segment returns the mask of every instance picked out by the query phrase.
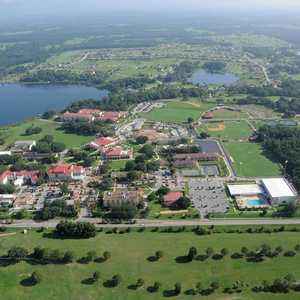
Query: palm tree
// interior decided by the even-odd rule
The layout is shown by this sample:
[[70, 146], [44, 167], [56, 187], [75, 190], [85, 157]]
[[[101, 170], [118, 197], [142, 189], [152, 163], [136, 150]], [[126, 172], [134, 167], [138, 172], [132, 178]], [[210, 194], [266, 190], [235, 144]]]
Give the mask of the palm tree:
[[153, 286], [153, 290], [156, 292], [160, 289], [161, 285], [161, 283], [159, 282], [154, 282]]
[[111, 253], [109, 251], [105, 251], [103, 254], [104, 260], [106, 261], [111, 258]]
[[92, 277], [94, 282], [97, 282], [100, 278], [100, 273], [96, 271], [97, 272], [94, 272]]
[[158, 250], [158, 251], [155, 252], [155, 256], [157, 260], [161, 259], [162, 258], [164, 254], [163, 251]]

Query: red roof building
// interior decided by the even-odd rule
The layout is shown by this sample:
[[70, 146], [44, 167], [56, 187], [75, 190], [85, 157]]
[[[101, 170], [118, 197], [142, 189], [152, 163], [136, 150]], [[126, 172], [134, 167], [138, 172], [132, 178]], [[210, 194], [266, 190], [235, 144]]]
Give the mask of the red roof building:
[[95, 141], [88, 144], [88, 147], [94, 149], [98, 150], [102, 150], [106, 148], [114, 145], [117, 144], [118, 140], [116, 138], [108, 137], [99, 137], [101, 138], [97, 138]]
[[10, 182], [15, 185], [19, 185], [28, 184], [35, 185], [37, 182], [40, 175], [40, 172], [38, 171], [31, 171], [23, 170], [25, 171], [20, 171], [16, 172], [8, 171], [3, 172], [0, 176], [0, 184], [6, 184]]
[[80, 109], [78, 112], [78, 114], [88, 115], [92, 115], [96, 116], [102, 114], [102, 112], [100, 110], [96, 109]]
[[11, 174], [11, 173], [10, 171], [6, 171], [1, 174], [0, 175], [0, 184], [7, 184], [9, 180], [9, 178]]
[[82, 109], [77, 112], [68, 112], [68, 111], [63, 114], [63, 119], [66, 120], [86, 120], [91, 122], [96, 120], [105, 121], [110, 121], [113, 123], [117, 123], [121, 118], [125, 116], [126, 112], [106, 111], [101, 111], [97, 109]]
[[104, 159], [111, 160], [132, 159], [133, 157], [133, 149], [125, 150], [121, 147], [113, 147], [115, 148], [111, 148], [104, 150], [103, 155]]
[[87, 114], [74, 113], [70, 112], [65, 112], [63, 115], [63, 119], [68, 121], [73, 120], [79, 120], [94, 121], [94, 117], [95, 118], [93, 115]]
[[214, 114], [212, 112], [208, 112], [204, 114], [202, 118], [205, 119], [213, 119], [214, 118]]
[[166, 207], [170, 207], [171, 206], [175, 203], [181, 198], [184, 196], [182, 192], [170, 191], [172, 192], [167, 193], [164, 197], [164, 203]]
[[116, 112], [110, 111], [106, 111], [102, 113], [98, 119], [102, 121], [111, 121], [113, 123], [117, 123], [123, 116], [124, 118], [125, 113], [123, 112]]
[[84, 168], [80, 166], [74, 165], [65, 164], [62, 164], [51, 167], [48, 171], [48, 175], [50, 180], [83, 180], [86, 174]]

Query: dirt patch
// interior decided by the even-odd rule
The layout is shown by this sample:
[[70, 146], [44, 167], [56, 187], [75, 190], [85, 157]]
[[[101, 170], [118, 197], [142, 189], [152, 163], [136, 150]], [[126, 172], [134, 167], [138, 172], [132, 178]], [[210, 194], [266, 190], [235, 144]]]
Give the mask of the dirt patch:
[[222, 132], [224, 131], [226, 127], [225, 128], [225, 124], [226, 123], [222, 122], [217, 124], [215, 125], [217, 126], [208, 128], [208, 131], [211, 132]]
[[11, 236], [16, 235], [16, 232], [12, 232], [14, 233], [6, 233], [0, 234], [0, 238], [3, 237]]
[[193, 106], [197, 107], [201, 107], [201, 105], [197, 103], [189, 101], [187, 102], [185, 102]]

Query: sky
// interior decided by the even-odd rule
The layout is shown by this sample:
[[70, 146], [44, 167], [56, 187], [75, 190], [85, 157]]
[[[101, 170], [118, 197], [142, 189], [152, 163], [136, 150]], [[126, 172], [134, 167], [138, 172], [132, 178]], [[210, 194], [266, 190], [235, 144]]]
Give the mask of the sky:
[[258, 11], [272, 10], [278, 11], [285, 10], [295, 11], [296, 8], [300, 13], [300, 0], [0, 0], [0, 16], [11, 16], [36, 14], [55, 15], [59, 15], [77, 13], [97, 12], [102, 13], [118, 11], [154, 11], [165, 12], [177, 10], [180, 11], [184, 10], [199, 11], [205, 11], [208, 9], [212, 11], [228, 10], [243, 11], [247, 11], [251, 10]]

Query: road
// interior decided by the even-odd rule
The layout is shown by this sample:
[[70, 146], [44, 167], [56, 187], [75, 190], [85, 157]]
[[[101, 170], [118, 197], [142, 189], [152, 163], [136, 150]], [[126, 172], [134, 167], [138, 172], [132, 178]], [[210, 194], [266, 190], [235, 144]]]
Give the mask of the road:
[[[153, 220], [143, 219], [137, 220], [135, 224], [99, 224], [101, 220], [100, 219], [82, 218], [77, 220], [94, 223], [98, 227], [108, 228], [115, 227], [156, 227], [189, 226], [219, 225], [280, 225], [300, 225], [300, 219], [259, 219], [217, 219], [205, 220], [201, 219], [187, 220]], [[3, 226], [14, 228], [37, 228], [41, 227], [50, 228], [54, 228], [59, 221], [57, 220], [53, 220], [42, 222], [35, 222], [31, 220], [21, 221], [17, 221], [13, 224], [5, 225]]]
[[251, 63], [259, 67], [259, 69], [260, 67], [264, 75], [266, 81], [269, 85], [272, 82], [268, 75], [267, 70], [265, 66], [258, 62], [253, 59], [252, 60], [249, 56], [245, 55], [246, 59]]

